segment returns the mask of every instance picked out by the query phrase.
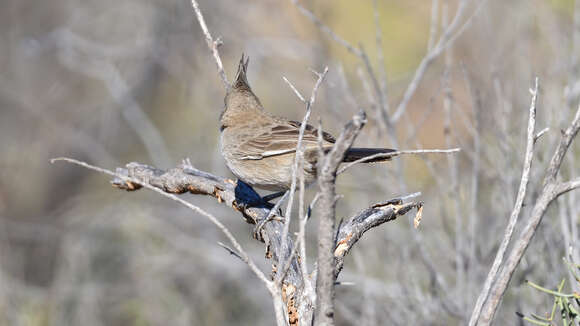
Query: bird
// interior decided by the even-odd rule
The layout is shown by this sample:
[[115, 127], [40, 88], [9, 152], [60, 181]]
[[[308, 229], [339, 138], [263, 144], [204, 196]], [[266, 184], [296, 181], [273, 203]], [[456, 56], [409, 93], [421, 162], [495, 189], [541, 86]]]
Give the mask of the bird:
[[[301, 123], [273, 115], [265, 110], [259, 99], [252, 90], [247, 79], [247, 72], [249, 59], [242, 54], [235, 77], [231, 85], [227, 90], [224, 100], [225, 107], [219, 118], [220, 128], [220, 150], [228, 168], [238, 179], [255, 188], [282, 193], [290, 189], [292, 182], [294, 164]], [[317, 179], [317, 162], [319, 155], [318, 130], [307, 123], [303, 136], [302, 144], [304, 151], [304, 160], [303, 169], [306, 186], [312, 183]], [[350, 148], [343, 157], [343, 162], [352, 162], [375, 154], [396, 152], [392, 148]], [[322, 132], [322, 147], [325, 151], [329, 151], [335, 143], [335, 138], [327, 132]], [[370, 159], [365, 163], [388, 161], [391, 157], [379, 157]]]

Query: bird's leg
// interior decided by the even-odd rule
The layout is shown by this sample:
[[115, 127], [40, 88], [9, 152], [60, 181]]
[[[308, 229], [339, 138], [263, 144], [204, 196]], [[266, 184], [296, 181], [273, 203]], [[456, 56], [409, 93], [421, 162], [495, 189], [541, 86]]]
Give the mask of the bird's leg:
[[[254, 229], [253, 234], [254, 238], [260, 241], [264, 241], [261, 235], [261, 231], [265, 224], [273, 220], [280, 220], [280, 217], [283, 217], [281, 208], [280, 207], [281, 203], [284, 201], [285, 197], [281, 198], [273, 207], [271, 207], [270, 211], [267, 217], [259, 221]], [[262, 201], [263, 199], [265, 203], [272, 205], [268, 202], [271, 200], [285, 195], [286, 191], [279, 192], [262, 197]], [[273, 213], [276, 212], [277, 214]]]

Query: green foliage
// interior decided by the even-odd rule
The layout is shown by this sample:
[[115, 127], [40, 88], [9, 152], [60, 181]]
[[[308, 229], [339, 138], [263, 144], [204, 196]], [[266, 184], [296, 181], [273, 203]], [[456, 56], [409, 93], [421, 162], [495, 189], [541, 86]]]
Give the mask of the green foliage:
[[[562, 279], [556, 291], [547, 289], [526, 279], [526, 283], [535, 289], [553, 296], [554, 301], [550, 315], [543, 317], [532, 312], [529, 317], [519, 313], [516, 313], [524, 320], [532, 324], [547, 326], [556, 325], [557, 316], [555, 312], [558, 312], [563, 326], [580, 324], [580, 294], [576, 292], [568, 294], [562, 292], [565, 284], [565, 279]], [[580, 265], [570, 263], [566, 261], [571, 272], [577, 282], [580, 282], [580, 279], [576, 273], [576, 271], [580, 270]]]

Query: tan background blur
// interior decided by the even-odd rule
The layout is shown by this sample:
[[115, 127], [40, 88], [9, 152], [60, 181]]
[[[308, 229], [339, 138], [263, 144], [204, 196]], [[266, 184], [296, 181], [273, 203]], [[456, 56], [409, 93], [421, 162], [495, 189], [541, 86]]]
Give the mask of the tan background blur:
[[[147, 191], [127, 193], [110, 188], [108, 177], [65, 163], [49, 164], [49, 158], [67, 156], [112, 169], [134, 160], [168, 169], [188, 156], [197, 168], [220, 175], [230, 176], [218, 151], [218, 118], [223, 106], [224, 90], [188, 0], [66, 1], [0, 0], [0, 325], [272, 325], [273, 310], [266, 290], [245, 265], [215, 244], [225, 238], [204, 218]], [[416, 232], [407, 220], [394, 221], [368, 233], [352, 252], [341, 279], [357, 285], [337, 288], [337, 317], [340, 324], [382, 325], [386, 324], [449, 325], [465, 323], [497, 248], [519, 182], [530, 88], [536, 75], [542, 82], [537, 128], [552, 128], [540, 146], [536, 182], [561, 128], [578, 100], [577, 69], [573, 43], [574, 0], [489, 0], [452, 48], [451, 86], [456, 107], [452, 122], [454, 133], [452, 145], [466, 149], [458, 156], [458, 188], [443, 191], [432, 174], [449, 181], [447, 157], [431, 155], [432, 171], [420, 157], [403, 158], [404, 186], [394, 176], [395, 164], [356, 167], [339, 179], [339, 217], [348, 216], [373, 203], [421, 190], [425, 208], [423, 225]], [[250, 56], [249, 81], [267, 110], [299, 121], [305, 109], [282, 79], [284, 75], [307, 96], [316, 78], [309, 70], [331, 69], [313, 109], [313, 122], [320, 116], [326, 129], [335, 135], [359, 107], [366, 110], [370, 119], [356, 145], [392, 146], [378, 130], [360, 61], [317, 29], [288, 1], [255, 1], [207, 0], [199, 2], [213, 36], [223, 37], [222, 56], [227, 74], [231, 79], [242, 51]], [[395, 108], [426, 50], [432, 2], [423, 0], [397, 1], [378, 1], [390, 106]], [[498, 316], [498, 326], [519, 323], [514, 311], [543, 311], [552, 307], [548, 298], [521, 285], [525, 277], [552, 287], [566, 274], [561, 259], [568, 247], [577, 243], [564, 243], [559, 218], [562, 208], [554, 207], [526, 255]], [[429, 69], [397, 129], [401, 148], [445, 148], [442, 101], [443, 58], [439, 58]], [[372, 1], [307, 1], [302, 3], [350, 43], [363, 45], [378, 70]], [[266, 272], [269, 268], [262, 245], [251, 239], [250, 227], [234, 212], [208, 198], [188, 195], [182, 196], [213, 213], [231, 229]], [[477, 119], [482, 163], [474, 171], [474, 135], [468, 131]], [[466, 256], [466, 282], [457, 284], [456, 252]], [[571, 194], [563, 200], [572, 208], [567, 216], [577, 225], [576, 197]], [[464, 232], [469, 249], [457, 248], [456, 232]], [[564, 167], [564, 174], [571, 175], [580, 170], [575, 160]], [[478, 176], [477, 196], [473, 199], [472, 175]], [[571, 156], [580, 156], [577, 140]], [[456, 11], [453, 0], [449, 7], [450, 16]], [[309, 241], [315, 241], [315, 232], [309, 231]], [[315, 231], [316, 215], [309, 229]], [[433, 280], [439, 274], [444, 283]]]

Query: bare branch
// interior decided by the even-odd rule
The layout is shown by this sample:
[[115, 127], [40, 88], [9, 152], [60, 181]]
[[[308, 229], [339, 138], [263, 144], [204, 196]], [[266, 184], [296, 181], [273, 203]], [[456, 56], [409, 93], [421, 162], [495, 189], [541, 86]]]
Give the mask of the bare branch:
[[[309, 100], [305, 102], [306, 106], [306, 111], [299, 130], [299, 135], [296, 148], [296, 152], [292, 174], [292, 180], [290, 190], [290, 198], [289, 198], [286, 210], [286, 216], [284, 224], [282, 248], [283, 252], [289, 252], [290, 250], [285, 241], [288, 237], [290, 223], [295, 192], [296, 190], [297, 178], [300, 178], [301, 187], [300, 191], [302, 192], [301, 197], [303, 200], [304, 184], [304, 173], [303, 169], [304, 159], [304, 149], [302, 145], [303, 137], [307, 123], [311, 114], [311, 108], [315, 101], [317, 92], [328, 71], [328, 67], [325, 67], [323, 73], [318, 74], [318, 78], [314, 86]], [[298, 96], [304, 102], [303, 98], [293, 85], [285, 79]], [[284, 257], [282, 260], [282, 266], [286, 266]], [[279, 269], [280, 272], [285, 273], [284, 269]]]
[[243, 261], [243, 258], [233, 249], [226, 245], [221, 242], [217, 242], [217, 244], [221, 246], [223, 248], [230, 254], [233, 256], [238, 258]]
[[283, 79], [289, 86], [294, 92], [299, 99], [303, 102], [306, 103], [306, 101], [304, 97], [302, 95], [295, 87], [287, 78], [283, 76]]
[[482, 309], [480, 318], [476, 323], [483, 325], [489, 325], [493, 319], [498, 306], [519, 263], [538, 227], [548, 207], [552, 201], [565, 192], [566, 189], [571, 190], [575, 188], [576, 182], [567, 183], [562, 189], [556, 180], [563, 159], [574, 138], [576, 137], [580, 128], [580, 105], [572, 122], [568, 128], [562, 134], [561, 139], [546, 171], [546, 175], [542, 184], [542, 188], [531, 213], [530, 218], [512, 247], [511, 253], [506, 260], [502, 269], [492, 287], [488, 299]]
[[221, 43], [220, 39], [215, 40], [213, 39], [207, 26], [198, 4], [196, 0], [191, 0], [192, 5], [197, 17], [198, 21], [206, 39], [207, 44], [214, 58], [218, 71], [218, 72], [226, 90], [228, 90], [232, 87], [228, 81], [221, 59], [218, 49], [218, 47]]
[[482, 290], [477, 300], [469, 322], [470, 326], [475, 325], [480, 317], [482, 307], [490, 292], [492, 284], [495, 280], [500, 267], [503, 261], [504, 256], [512, 237], [515, 226], [518, 220], [524, 199], [526, 195], [530, 177], [534, 148], [536, 108], [538, 93], [539, 81], [536, 76], [534, 89], [532, 93], [532, 98], [529, 112], [529, 116], [527, 132], [527, 142], [521, 181], [515, 203], [503, 238], [491, 268], [488, 274]]
[[[313, 308], [314, 296], [308, 289], [308, 283], [304, 282], [306, 274], [301, 273], [300, 257], [303, 253], [294, 249], [292, 254], [279, 255], [282, 241], [280, 237], [284, 224], [276, 219], [264, 224], [262, 234], [268, 248], [267, 257], [272, 257], [273, 265], [284, 270], [284, 282], [280, 289], [279, 284], [269, 280], [256, 266], [225, 226], [212, 215], [182, 199], [174, 195], [187, 192], [215, 197], [221, 203], [241, 212], [248, 223], [256, 224], [265, 219], [277, 209], [267, 205], [255, 191], [240, 181], [238, 182], [195, 169], [187, 160], [179, 167], [165, 171], [149, 166], [137, 163], [127, 164], [126, 168], [118, 168], [116, 173], [77, 160], [66, 158], [52, 159], [52, 162], [64, 161], [116, 177], [111, 183], [116, 187], [130, 192], [145, 187], [180, 203], [210, 219], [230, 240], [234, 248], [219, 243], [229, 252], [247, 263], [250, 267], [267, 286], [273, 298], [277, 315], [282, 314], [280, 324], [284, 325], [286, 321], [283, 309], [282, 299], [286, 304], [287, 314], [291, 319], [290, 309], [298, 308], [300, 313]], [[339, 228], [339, 234], [346, 234], [347, 230], [353, 230], [357, 232], [355, 236], [357, 240], [369, 229], [409, 212], [406, 206], [419, 205], [412, 203], [398, 205], [399, 199], [376, 205], [351, 218]], [[362, 127], [363, 119], [357, 115], [353, 122], [349, 123], [339, 139], [340, 150], [345, 151], [352, 142], [355, 134]], [[334, 242], [334, 233], [331, 233], [331, 255], [336, 249]], [[295, 245], [290, 237], [287, 241], [289, 248], [296, 248]], [[343, 257], [356, 241], [351, 241], [347, 251], [342, 251]], [[332, 158], [342, 157], [339, 151], [335, 151]], [[290, 257], [283, 266], [283, 257]], [[342, 257], [337, 258], [342, 269]], [[404, 198], [411, 198], [418, 194], [412, 194]], [[338, 275], [334, 268], [331, 275]], [[316, 280], [317, 274], [310, 277]], [[303, 241], [299, 236], [297, 242]]]
[[562, 137], [554, 155], [551, 160], [549, 167], [547, 171], [547, 177], [543, 184], [555, 181], [564, 157], [572, 141], [577, 134], [580, 127], [580, 104], [570, 126], [562, 133]]
[[550, 128], [548, 127], [545, 128], [539, 132], [534, 136], [534, 142], [535, 142], [547, 132], [548, 132]]
[[336, 199], [336, 190], [335, 188], [336, 172], [347, 150], [351, 147], [354, 140], [364, 125], [366, 121], [364, 112], [361, 111], [346, 125], [333, 147], [327, 154], [320, 153], [318, 165], [318, 179], [321, 195], [321, 210], [318, 234], [318, 265], [316, 291], [317, 305], [315, 320], [317, 325], [334, 325], [334, 285], [335, 279], [334, 242], [335, 217]]
[[340, 224], [336, 240], [336, 245], [334, 253], [336, 267], [334, 272], [335, 280], [342, 270], [345, 257], [352, 248], [365, 232], [384, 223], [391, 221], [415, 208], [419, 211], [423, 207], [423, 203], [417, 202], [403, 203], [401, 199], [394, 199], [386, 203], [376, 204], [368, 208], [353, 216], [346, 221]]
[[408, 199], [415, 198], [420, 196], [423, 194], [420, 192], [416, 192], [414, 193], [408, 194], [404, 196], [398, 197], [397, 198], [402, 201], [404, 201]]
[[[51, 161], [65, 161], [116, 177], [112, 182], [115, 187], [129, 191], [134, 191], [144, 187], [180, 203], [210, 219], [228, 238], [244, 262], [248, 264], [253, 272], [265, 283], [272, 297], [279, 325], [286, 325], [283, 309], [281, 290], [262, 273], [241, 247], [230, 232], [217, 218], [198, 207], [174, 195], [189, 192], [193, 194], [209, 195], [217, 198], [218, 202], [223, 203], [242, 213], [248, 223], [256, 224], [268, 217], [270, 213], [270, 208], [252, 188], [242, 182], [236, 182], [198, 170], [186, 164], [182, 167], [172, 169], [165, 171], [137, 163], [130, 163], [124, 168], [118, 168], [117, 173], [87, 164], [87, 163], [68, 158], [58, 158]], [[275, 220], [265, 224], [261, 232], [262, 237], [266, 243], [268, 250], [266, 256], [272, 257], [274, 266], [280, 262], [281, 244], [281, 231], [284, 224]], [[301, 289], [303, 277], [300, 272], [299, 259], [293, 259], [286, 278], [289, 285], [282, 289]], [[288, 246], [293, 247], [292, 239], [287, 239]], [[301, 295], [296, 290], [293, 295]]]
[[557, 189], [556, 187], [557, 196], [561, 195], [567, 192], [571, 191], [580, 187], [580, 178], [576, 178], [576, 179], [558, 184]]
[[[266, 285], [270, 291], [272, 287], [272, 281], [268, 280], [264, 274], [251, 259], [232, 234], [216, 217], [202, 209], [172, 194], [141, 180], [128, 176], [113, 172], [109, 170], [97, 167], [84, 162], [69, 158], [63, 158], [56, 158], [51, 160], [51, 164], [58, 161], [63, 161], [74, 164], [102, 173], [112, 176], [120, 180], [132, 190], [136, 190], [136, 186], [141, 186], [158, 193], [163, 196], [178, 202], [208, 219], [223, 232], [237, 251], [242, 259], [250, 268], [259, 279]], [[193, 192], [196, 190], [188, 190]]]

